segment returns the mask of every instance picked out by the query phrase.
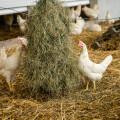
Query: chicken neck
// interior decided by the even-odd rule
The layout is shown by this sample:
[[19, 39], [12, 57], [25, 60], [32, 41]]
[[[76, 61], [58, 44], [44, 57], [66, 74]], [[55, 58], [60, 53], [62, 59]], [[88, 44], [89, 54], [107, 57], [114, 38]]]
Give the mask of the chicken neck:
[[86, 45], [84, 43], [84, 45], [81, 51], [81, 55], [85, 57], [88, 57], [88, 53]]

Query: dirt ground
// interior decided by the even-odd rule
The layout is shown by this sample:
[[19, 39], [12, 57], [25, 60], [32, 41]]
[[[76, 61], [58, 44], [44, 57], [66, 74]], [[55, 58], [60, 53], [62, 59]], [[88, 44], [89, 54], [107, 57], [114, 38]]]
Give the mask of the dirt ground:
[[[77, 60], [80, 54], [80, 49], [78, 45], [79, 40], [82, 40], [87, 45], [89, 56], [91, 60], [97, 63], [101, 62], [107, 55], [111, 55], [113, 56], [113, 60], [104, 74], [102, 79], [101, 80], [96, 82], [96, 90], [93, 90], [93, 86], [92, 82], [89, 86], [89, 90], [87, 92], [85, 89], [86, 83], [84, 83], [84, 87], [76, 91], [73, 92], [75, 93], [67, 92], [61, 96], [57, 96], [51, 97], [48, 95], [40, 93], [38, 95], [34, 96], [32, 95], [31, 91], [29, 91], [28, 87], [22, 83], [22, 79], [21, 76], [22, 72], [20, 70], [19, 72], [16, 79], [15, 86], [14, 84], [15, 92], [10, 94], [7, 83], [3, 77], [0, 77], [0, 119], [5, 120], [119, 120], [120, 118], [120, 37], [116, 36], [112, 37], [109, 41], [103, 42], [101, 43], [102, 47], [101, 48], [97, 50], [93, 50], [91, 47], [92, 41], [93, 43], [96, 39], [98, 37], [108, 29], [109, 25], [108, 24], [107, 26], [105, 22], [100, 24], [102, 27], [102, 32], [89, 32], [83, 31], [81, 35], [77, 36], [71, 36]], [[22, 35], [20, 31], [18, 26], [13, 26], [12, 31], [6, 31], [2, 25], [0, 27], [0, 41], [6, 40], [12, 38]], [[10, 54], [14, 51], [10, 50], [7, 54]]]

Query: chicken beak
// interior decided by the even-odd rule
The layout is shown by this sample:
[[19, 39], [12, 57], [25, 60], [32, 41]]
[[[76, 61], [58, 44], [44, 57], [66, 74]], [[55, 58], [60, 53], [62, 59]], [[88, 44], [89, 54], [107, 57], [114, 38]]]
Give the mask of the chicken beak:
[[79, 44], [78, 45], [80, 48], [84, 48]]

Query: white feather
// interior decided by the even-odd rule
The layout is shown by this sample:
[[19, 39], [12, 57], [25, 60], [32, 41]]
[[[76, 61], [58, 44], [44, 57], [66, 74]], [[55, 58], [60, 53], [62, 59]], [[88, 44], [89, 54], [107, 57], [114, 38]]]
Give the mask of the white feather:
[[76, 21], [76, 23], [72, 23], [71, 28], [71, 34], [74, 35], [80, 35], [82, 31], [83, 27], [85, 23], [83, 19], [80, 17], [78, 17]]
[[99, 10], [99, 6], [97, 5], [95, 5], [94, 8], [89, 8], [86, 6], [82, 8], [82, 9], [88, 17], [95, 18], [99, 17], [98, 16]]
[[19, 25], [21, 31], [24, 33], [26, 29], [26, 20], [20, 17], [22, 16], [18, 15], [17, 17], [17, 21]]
[[94, 31], [98, 32], [103, 30], [102, 29], [100, 25], [96, 24], [95, 24], [92, 22], [87, 22], [86, 24], [85, 22], [84, 28], [85, 30], [91, 32], [96, 32]]
[[109, 24], [113, 24], [115, 22], [113, 21], [115, 20], [111, 19], [112, 18], [108, 10], [106, 14], [106, 19]]

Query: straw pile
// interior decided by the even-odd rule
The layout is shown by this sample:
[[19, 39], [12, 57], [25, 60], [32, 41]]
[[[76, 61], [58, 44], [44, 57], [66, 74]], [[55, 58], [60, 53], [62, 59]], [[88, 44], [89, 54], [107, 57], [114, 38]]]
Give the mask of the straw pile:
[[29, 41], [28, 48], [27, 46], [26, 52], [26, 56], [25, 58], [23, 67], [24, 71], [24, 79], [32, 89], [34, 93], [38, 92], [40, 90], [51, 93], [52, 94], [56, 93], [58, 94], [63, 91], [66, 90], [73, 90], [77, 88], [80, 84], [80, 76], [78, 68], [77, 61], [74, 56], [71, 46], [71, 40], [69, 36], [71, 21], [70, 16], [70, 12], [68, 8], [63, 8], [60, 3], [59, 3], [55, 0], [46, 0], [48, 1], [41, 0], [36, 6], [31, 14], [28, 19], [27, 31], [26, 35]]

